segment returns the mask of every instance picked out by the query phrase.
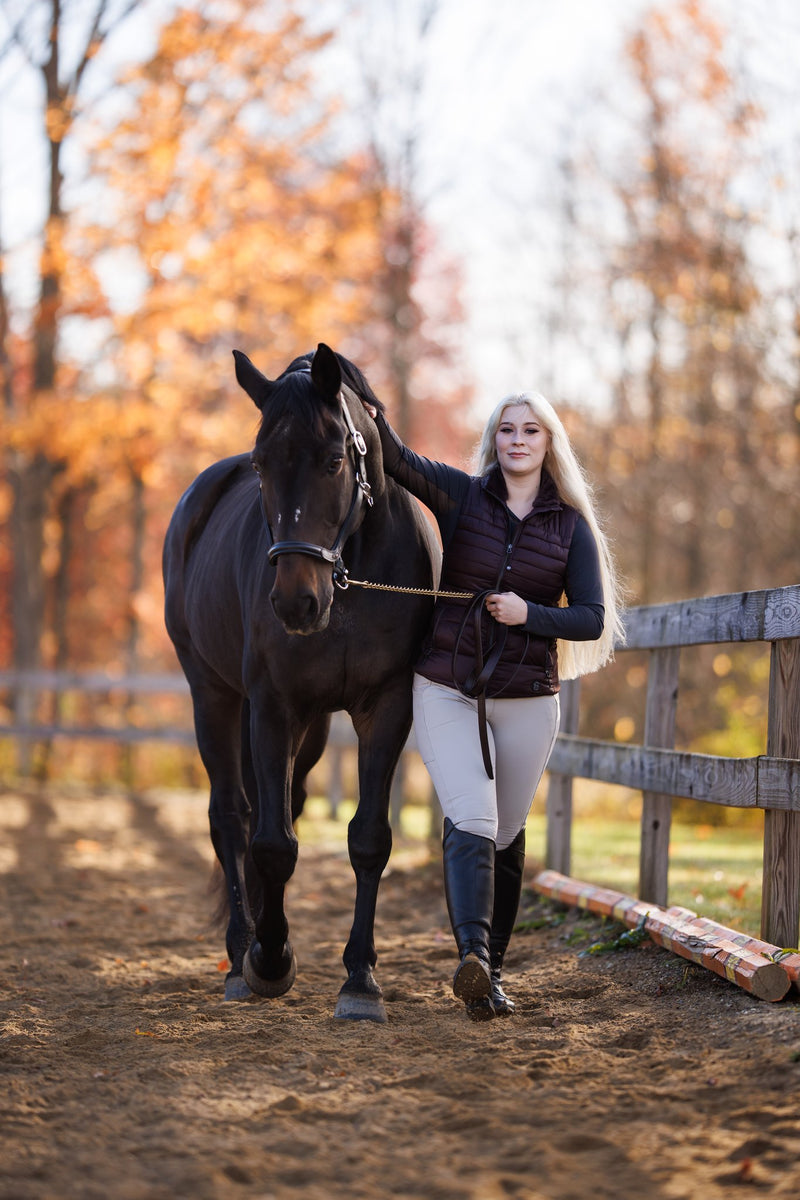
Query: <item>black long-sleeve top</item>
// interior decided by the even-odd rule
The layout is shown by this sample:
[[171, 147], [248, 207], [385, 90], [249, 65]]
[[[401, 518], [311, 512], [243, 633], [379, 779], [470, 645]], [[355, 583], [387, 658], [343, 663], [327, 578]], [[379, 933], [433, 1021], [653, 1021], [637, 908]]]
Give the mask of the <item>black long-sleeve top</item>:
[[[579, 514], [569, 548], [566, 566], [564, 589], [568, 607], [553, 607], [526, 600], [528, 615], [526, 622], [519, 627], [523, 632], [539, 638], [581, 641], [595, 640], [602, 635], [604, 618], [603, 594], [597, 545], [585, 517]], [[382, 446], [385, 471], [429, 508], [436, 518], [441, 536], [445, 561], [472, 479], [466, 472], [416, 454], [403, 443], [380, 412], [376, 421]], [[506, 507], [511, 541], [519, 519]], [[497, 496], [505, 503], [506, 496]]]

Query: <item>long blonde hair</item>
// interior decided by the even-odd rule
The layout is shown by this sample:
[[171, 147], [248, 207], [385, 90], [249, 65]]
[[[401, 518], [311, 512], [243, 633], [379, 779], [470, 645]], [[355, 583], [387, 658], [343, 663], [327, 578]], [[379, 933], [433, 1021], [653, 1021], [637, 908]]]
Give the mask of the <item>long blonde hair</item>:
[[497, 462], [496, 435], [505, 409], [524, 405], [549, 434], [549, 443], [542, 466], [552, 477], [561, 500], [578, 511], [587, 522], [597, 545], [605, 611], [603, 634], [595, 641], [558, 641], [559, 674], [562, 679], [569, 679], [595, 671], [613, 658], [614, 646], [624, 643], [625, 636], [622, 618], [622, 593], [608, 541], [599, 524], [595, 511], [592, 486], [574, 452], [563, 424], [551, 404], [539, 393], [524, 392], [506, 396], [497, 406], [487, 421], [477, 453], [476, 474], [485, 476]]

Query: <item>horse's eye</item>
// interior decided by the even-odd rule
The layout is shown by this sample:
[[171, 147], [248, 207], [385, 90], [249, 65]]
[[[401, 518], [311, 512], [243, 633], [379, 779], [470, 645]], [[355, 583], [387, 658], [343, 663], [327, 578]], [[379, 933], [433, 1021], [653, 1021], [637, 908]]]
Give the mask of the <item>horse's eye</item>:
[[335, 475], [340, 471], [343, 461], [343, 456], [335, 456], [329, 460], [327, 471], [331, 475]]

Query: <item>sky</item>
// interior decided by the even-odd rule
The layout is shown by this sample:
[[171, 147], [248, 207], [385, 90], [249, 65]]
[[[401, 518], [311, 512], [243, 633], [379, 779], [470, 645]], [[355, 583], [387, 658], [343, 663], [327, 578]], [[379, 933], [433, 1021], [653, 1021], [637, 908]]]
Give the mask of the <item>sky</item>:
[[[308, 0], [308, 11], [319, 25], [334, 24], [340, 33], [323, 75], [331, 89], [351, 97], [353, 114], [358, 113], [364, 59], [382, 71], [398, 99], [383, 112], [386, 138], [415, 132], [415, 189], [444, 249], [461, 262], [467, 322], [464, 342], [479, 409], [489, 410], [506, 392], [558, 384], [593, 398], [593, 380], [576, 357], [569, 367], [574, 377], [554, 378], [551, 365], [545, 371], [546, 333], [540, 328], [538, 304], [558, 254], [553, 232], [541, 223], [542, 202], [557, 185], [556, 163], [565, 146], [579, 134], [606, 138], [611, 130], [592, 129], [598, 92], [614, 95], [624, 110], [624, 92], [619, 91], [619, 58], [623, 39], [648, 0], [457, 0], [438, 0], [427, 37], [419, 39], [408, 20], [432, 0]], [[35, 251], [44, 198], [38, 193], [45, 153], [27, 131], [38, 97], [18, 59], [8, 55], [0, 61], [0, 228], [4, 241], [17, 249], [13, 257], [24, 292], [25, 264]], [[796, 0], [712, 0], [725, 19], [735, 24], [758, 99], [782, 96], [781, 112], [794, 111], [784, 101], [797, 87], [800, 14]], [[164, 8], [153, 0], [124, 29], [111, 48], [118, 63], [134, 52], [144, 54], [152, 43], [153, 15]], [[418, 70], [421, 88], [416, 108], [404, 100], [404, 82]], [[773, 127], [765, 154], [798, 132]], [[18, 11], [24, 0], [0, 0], [0, 11]], [[356, 138], [363, 132], [354, 116], [352, 131]], [[791, 192], [779, 202], [794, 203]]]

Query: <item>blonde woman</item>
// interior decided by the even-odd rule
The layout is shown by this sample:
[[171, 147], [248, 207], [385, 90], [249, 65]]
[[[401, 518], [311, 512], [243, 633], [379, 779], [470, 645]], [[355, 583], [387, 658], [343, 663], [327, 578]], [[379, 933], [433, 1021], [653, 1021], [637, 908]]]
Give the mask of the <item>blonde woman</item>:
[[525, 857], [525, 824], [536, 790], [551, 753], [559, 725], [559, 681], [597, 669], [611, 657], [622, 628], [613, 561], [595, 513], [591, 491], [563, 425], [551, 405], [537, 393], [505, 396], [486, 423], [474, 475], [415, 454], [400, 441], [380, 408], [364, 405], [377, 421], [386, 473], [420, 499], [436, 516], [443, 544], [442, 591], [464, 593], [470, 598], [439, 597], [415, 672], [414, 719], [417, 742], [435, 787], [444, 817], [443, 866], [448, 911], [460, 959], [452, 986], [473, 1021], [511, 1014], [515, 1006], [502, 989], [502, 966], [519, 906]]

